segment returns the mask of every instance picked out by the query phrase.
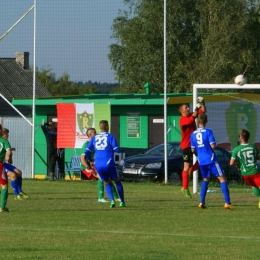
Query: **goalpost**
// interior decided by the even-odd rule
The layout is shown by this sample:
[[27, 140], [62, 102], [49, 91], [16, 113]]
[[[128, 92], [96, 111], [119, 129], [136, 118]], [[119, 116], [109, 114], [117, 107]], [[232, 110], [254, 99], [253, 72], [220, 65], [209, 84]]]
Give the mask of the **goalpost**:
[[34, 17], [33, 21], [34, 25], [33, 30], [33, 83], [32, 88], [33, 92], [32, 101], [33, 101], [32, 108], [32, 123], [28, 120], [21, 114], [19, 110], [15, 109], [15, 108], [1, 93], [1, 97], [10, 105], [31, 125], [32, 129], [32, 135], [31, 140], [32, 138], [31, 157], [31, 177], [34, 178], [35, 164], [34, 166], [35, 154], [35, 107], [36, 87], [36, 6], [37, 0], [32, 0], [34, 4], [26, 11], [22, 17], [21, 17], [0, 37], [0, 41], [4, 39], [14, 28], [14, 27], [20, 23], [22, 19], [24, 19], [33, 9], [34, 13]]
[[[245, 93], [239, 93], [231, 92], [229, 91], [236, 90], [240, 90], [242, 91], [251, 89], [260, 89], [260, 84], [246, 84], [242, 86], [239, 86], [235, 84], [194, 84], [193, 87], [193, 107], [194, 109], [197, 103], [197, 98], [199, 95], [199, 90], [205, 90], [214, 89], [218, 90], [219, 89], [223, 90], [224, 89], [228, 91], [225, 93], [219, 93], [217, 94], [222, 95], [225, 97], [230, 97], [230, 100], [246, 103], [249, 103], [260, 106], [260, 95], [250, 94], [249, 93], [247, 97]], [[193, 172], [193, 193], [198, 193], [198, 171]], [[252, 125], [256, 124], [257, 120], [257, 118], [248, 118], [248, 120], [252, 120], [250, 121], [256, 120], [256, 122], [253, 122], [249, 123]], [[221, 115], [217, 115], [219, 116], [214, 118], [212, 119], [215, 120], [219, 121], [219, 117]], [[204, 97], [205, 98], [206, 106], [207, 104], [207, 93]], [[249, 124], [248, 122], [249, 121], [245, 121], [244, 120], [243, 125]], [[195, 164], [196, 158], [196, 156], [194, 155], [193, 159]], [[237, 127], [239, 127], [239, 123], [237, 123]], [[213, 127], [212, 129], [215, 135], [214, 129]], [[231, 111], [231, 113], [235, 114], [236, 113]], [[260, 113], [260, 108], [259, 110], [259, 115]], [[209, 117], [209, 121], [211, 120]], [[218, 140], [216, 140], [217, 142], [218, 144]], [[252, 142], [255, 140], [251, 140]], [[203, 94], [200, 95], [203, 96]]]

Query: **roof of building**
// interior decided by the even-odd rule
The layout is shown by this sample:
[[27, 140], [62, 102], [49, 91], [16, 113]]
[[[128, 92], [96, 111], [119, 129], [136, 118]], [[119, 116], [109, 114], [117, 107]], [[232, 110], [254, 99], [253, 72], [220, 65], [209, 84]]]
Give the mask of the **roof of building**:
[[[0, 58], [0, 92], [6, 99], [11, 101], [14, 98], [33, 98], [33, 73], [31, 70], [27, 70], [23, 68], [17, 63], [15, 58]], [[35, 97], [50, 97], [51, 95], [45, 87], [36, 79], [35, 90]]]
[[[112, 105], [164, 105], [164, 94], [157, 94], [153, 93], [151, 94], [88, 94], [82, 95], [64, 96], [60, 96], [46, 97], [36, 98], [35, 103], [37, 105], [56, 105], [56, 103], [108, 103]], [[207, 103], [208, 102], [228, 101], [241, 99], [246, 100], [253, 100], [252, 96], [259, 98], [259, 96], [255, 94], [237, 93], [200, 93], [205, 99]], [[166, 97], [166, 101], [168, 105], [175, 105], [183, 103], [193, 103], [193, 93], [167, 93]], [[14, 99], [12, 103], [14, 105], [32, 105], [32, 99], [26, 98], [28, 99]]]

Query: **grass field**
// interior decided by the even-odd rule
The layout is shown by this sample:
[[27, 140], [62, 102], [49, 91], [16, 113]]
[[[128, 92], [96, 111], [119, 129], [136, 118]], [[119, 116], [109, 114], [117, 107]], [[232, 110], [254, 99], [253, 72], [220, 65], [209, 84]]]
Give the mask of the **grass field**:
[[225, 210], [221, 192], [217, 187], [218, 193], [207, 193], [207, 210], [198, 209], [199, 195], [194, 195], [192, 199], [187, 199], [180, 191], [180, 186], [163, 185], [148, 183], [124, 183], [127, 207], [110, 209], [108, 203], [97, 203], [96, 181], [67, 181], [23, 180], [24, 191], [30, 195], [30, 199], [16, 202], [10, 188], [9, 193], [9, 198], [7, 206], [12, 212], [0, 214], [1, 222], [1, 246], [0, 259], [125, 259], [260, 259], [260, 253], [260, 210], [257, 206], [257, 199], [246, 186], [236, 187], [230, 187], [231, 197], [234, 210]]

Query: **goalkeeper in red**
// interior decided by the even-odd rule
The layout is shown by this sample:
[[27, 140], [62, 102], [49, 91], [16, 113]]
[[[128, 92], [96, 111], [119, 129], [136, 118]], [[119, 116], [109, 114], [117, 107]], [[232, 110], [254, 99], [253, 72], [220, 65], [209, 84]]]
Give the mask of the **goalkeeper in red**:
[[193, 132], [191, 136], [191, 148], [192, 152], [196, 151], [199, 163], [200, 171], [203, 178], [203, 181], [201, 185], [200, 194], [200, 199], [199, 208], [204, 209], [206, 208], [205, 203], [205, 199], [207, 192], [209, 181], [210, 176], [211, 172], [215, 177], [217, 177], [220, 182], [221, 191], [222, 191], [225, 203], [224, 206], [225, 209], [232, 209], [230, 200], [229, 191], [225, 175], [223, 170], [221, 166], [218, 162], [216, 155], [214, 151], [216, 144], [213, 132], [210, 128], [206, 128], [207, 118], [207, 114], [200, 114], [198, 117], [198, 129]]
[[250, 137], [250, 133], [248, 130], [242, 129], [239, 136], [240, 141], [240, 145], [234, 148], [230, 161], [230, 165], [233, 165], [239, 169], [240, 169], [242, 176], [244, 180], [248, 185], [252, 187], [253, 194], [259, 199], [258, 206], [260, 209], [260, 173], [258, 169], [257, 162], [257, 160], [260, 160], [260, 156], [258, 148], [254, 145], [253, 144], [249, 144], [248, 141]]
[[205, 104], [204, 99], [203, 97], [198, 97], [197, 99], [198, 103], [196, 106], [195, 111], [191, 113], [188, 106], [185, 103], [180, 106], [178, 111], [180, 112], [181, 116], [179, 120], [180, 129], [181, 133], [181, 142], [180, 144], [183, 154], [184, 167], [182, 173], [182, 182], [183, 188], [181, 189], [185, 196], [189, 198], [193, 198], [188, 188], [189, 176], [189, 174], [198, 169], [199, 167], [198, 162], [196, 162], [192, 167], [193, 156], [190, 145], [190, 136], [195, 129], [196, 131], [196, 124], [195, 119], [197, 118], [198, 114], [205, 113], [206, 113], [206, 108]]

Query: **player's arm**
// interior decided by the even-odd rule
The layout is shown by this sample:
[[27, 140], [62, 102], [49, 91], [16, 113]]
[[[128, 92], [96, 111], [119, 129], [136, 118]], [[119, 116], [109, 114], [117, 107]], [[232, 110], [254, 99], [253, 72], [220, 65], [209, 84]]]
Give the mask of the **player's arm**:
[[235, 167], [239, 170], [240, 170], [240, 165], [236, 160], [235, 158], [231, 157], [230, 162], [230, 166], [234, 166]]
[[6, 150], [5, 161], [11, 164], [12, 164], [12, 153], [11, 148], [7, 148]]
[[235, 167], [239, 170], [240, 170], [240, 165], [237, 161], [236, 159], [237, 157], [237, 152], [236, 148], [235, 148], [232, 153], [230, 161], [230, 166], [234, 166]]
[[203, 97], [199, 96], [197, 99], [197, 101], [201, 106], [201, 107], [198, 112], [199, 114], [202, 113], [206, 113], [207, 111], [206, 110], [205, 101]]
[[236, 159], [231, 157], [230, 162], [230, 166], [236, 165], [235, 164]]
[[195, 142], [193, 138], [194, 134], [192, 133], [190, 137], [191, 148], [191, 152], [194, 153], [196, 152], [195, 146], [196, 148]]
[[92, 152], [94, 148], [93, 142], [94, 138], [92, 138], [88, 144], [85, 150], [85, 155], [87, 159], [90, 163], [94, 163], [92, 162], [94, 161], [92, 157]]
[[87, 169], [90, 169], [90, 167], [88, 163], [86, 161], [85, 157], [85, 153], [83, 154], [81, 154], [80, 160], [82, 165]]
[[120, 149], [114, 136], [112, 136], [112, 145], [114, 152], [119, 153], [120, 151]]
[[201, 109], [201, 104], [199, 103], [197, 103], [195, 107], [195, 111], [192, 113], [192, 117], [197, 118], [197, 117], [199, 113], [200, 107]]
[[212, 147], [210, 148], [215, 149], [216, 148], [216, 144], [214, 143], [213, 143], [209, 145]]

